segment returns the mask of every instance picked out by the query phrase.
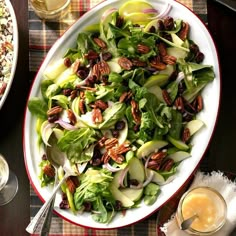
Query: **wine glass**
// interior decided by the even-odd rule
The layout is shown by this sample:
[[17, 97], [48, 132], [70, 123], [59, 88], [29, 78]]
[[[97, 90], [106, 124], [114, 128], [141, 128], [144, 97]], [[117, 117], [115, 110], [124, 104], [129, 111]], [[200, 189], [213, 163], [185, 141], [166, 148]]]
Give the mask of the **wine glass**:
[[15, 174], [10, 170], [7, 162], [5, 158], [0, 154], [0, 206], [4, 205], [10, 202], [15, 196], [18, 190], [18, 180]]

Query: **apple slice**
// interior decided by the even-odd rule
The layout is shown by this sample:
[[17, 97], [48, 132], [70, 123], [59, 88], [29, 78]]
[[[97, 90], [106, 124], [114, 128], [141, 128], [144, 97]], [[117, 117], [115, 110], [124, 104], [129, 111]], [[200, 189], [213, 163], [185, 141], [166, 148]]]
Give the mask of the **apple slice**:
[[201, 129], [204, 125], [204, 122], [198, 119], [194, 119], [196, 120], [192, 120], [187, 123], [185, 127], [189, 129], [190, 135], [191, 136]]
[[153, 152], [156, 152], [161, 148], [167, 145], [168, 143], [168, 142], [161, 140], [154, 140], [147, 142], [140, 147], [137, 151], [137, 157], [140, 158], [147, 156]]
[[176, 147], [181, 150], [185, 151], [189, 149], [189, 146], [180, 140], [174, 139], [173, 137], [169, 136], [167, 137], [170, 142]]
[[163, 176], [159, 173], [153, 170], [147, 168], [146, 171], [148, 177], [150, 174], [153, 174], [153, 177], [151, 182], [153, 182], [160, 185], [164, 184], [165, 180]]
[[136, 179], [139, 183], [143, 183], [143, 182], [145, 179], [145, 175], [144, 166], [140, 159], [139, 159], [135, 157], [133, 157], [129, 162], [129, 170], [128, 170], [130, 177], [130, 179]]
[[121, 202], [123, 207], [130, 207], [134, 205], [134, 202], [124, 194], [115, 186], [111, 184], [110, 186], [110, 190], [112, 194], [115, 199]]
[[124, 189], [119, 190], [132, 201], [134, 202], [140, 200], [141, 196], [142, 198], [143, 192], [143, 188], [139, 189], [126, 188]]
[[191, 155], [189, 152], [182, 151], [178, 151], [172, 154], [168, 155], [168, 158], [172, 159], [175, 163], [182, 161], [187, 158], [192, 156]]
[[156, 96], [158, 100], [164, 103], [165, 103], [165, 101], [162, 94], [162, 90], [158, 85], [154, 85], [154, 86], [148, 88], [148, 91]]
[[168, 80], [169, 76], [168, 74], [156, 74], [158, 75], [153, 75], [149, 77], [144, 85], [144, 87], [148, 88], [151, 87], [155, 85], [157, 85], [161, 87], [161, 86], [165, 85]]

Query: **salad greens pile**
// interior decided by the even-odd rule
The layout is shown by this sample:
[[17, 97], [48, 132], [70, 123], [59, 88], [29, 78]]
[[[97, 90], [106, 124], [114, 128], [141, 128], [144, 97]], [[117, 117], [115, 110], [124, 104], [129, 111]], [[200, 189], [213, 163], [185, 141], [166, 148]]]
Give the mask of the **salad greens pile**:
[[[139, 0], [137, 1], [128, 1], [118, 9], [110, 9], [104, 12], [99, 23], [87, 26], [83, 32], [79, 32], [75, 46], [67, 50], [63, 58], [48, 66], [44, 72], [44, 77], [41, 83], [41, 97], [31, 98], [28, 103], [28, 107], [31, 113], [37, 117], [37, 125], [36, 129], [39, 137], [39, 145], [47, 146], [51, 135], [55, 135], [57, 139], [57, 145], [61, 152], [65, 153], [73, 168], [80, 170], [76, 181], [70, 177], [61, 190], [66, 193], [69, 207], [76, 212], [89, 211], [96, 222], [107, 223], [111, 221], [116, 212], [131, 208], [138, 207], [142, 201], [149, 206], [156, 201], [161, 191], [160, 185], [165, 184], [170, 178], [174, 178], [180, 162], [191, 156], [191, 138], [205, 124], [197, 118], [197, 113], [204, 109], [204, 103], [201, 92], [208, 83], [214, 80], [214, 74], [212, 66], [203, 64], [204, 56], [195, 42], [189, 38], [190, 23], [167, 15], [159, 19], [157, 10], [147, 2]], [[40, 164], [41, 171], [40, 178], [43, 187], [54, 181], [54, 176], [50, 170], [51, 166], [44, 154], [44, 158]]]

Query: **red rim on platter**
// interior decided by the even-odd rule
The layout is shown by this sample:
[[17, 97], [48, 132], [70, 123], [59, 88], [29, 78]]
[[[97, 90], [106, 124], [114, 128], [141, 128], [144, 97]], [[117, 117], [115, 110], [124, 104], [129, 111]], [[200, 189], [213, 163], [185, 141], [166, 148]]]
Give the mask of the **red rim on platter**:
[[[175, 1], [167, 0], [169, 1], [162, 0], [158, 1], [150, 0], [149, 2], [157, 9], [161, 11], [165, 9], [167, 4], [172, 5], [168, 14], [174, 18], [179, 18], [189, 23], [191, 28], [190, 36], [199, 46], [205, 55], [204, 64], [213, 66], [215, 75], [215, 79], [205, 87], [202, 93], [204, 101], [204, 110], [199, 113], [199, 118], [205, 123], [205, 127], [196, 134], [191, 142], [193, 146], [191, 153], [191, 158], [186, 159], [178, 166], [178, 170], [173, 179], [168, 184], [161, 186], [161, 193], [155, 203], [151, 206], [147, 206], [142, 203], [139, 208], [127, 210], [125, 215], [117, 214], [109, 224], [103, 224], [95, 222], [91, 217], [89, 213], [79, 214], [74, 214], [69, 211], [60, 209], [59, 206], [61, 199], [60, 193], [57, 195], [55, 203], [55, 212], [64, 219], [74, 224], [95, 229], [112, 229], [127, 226], [142, 220], [148, 217], [159, 209], [187, 183], [198, 166], [209, 144], [213, 134], [218, 114], [220, 98], [220, 75], [218, 58], [215, 46], [210, 34], [206, 27], [196, 15], [186, 7]], [[101, 16], [106, 9], [113, 8], [119, 8], [124, 1], [117, 0], [113, 1], [108, 1], [103, 2], [92, 9], [85, 14], [66, 31], [57, 41], [49, 51], [38, 72], [34, 80], [28, 99], [33, 97], [40, 96], [40, 83], [45, 69], [49, 64], [63, 56], [66, 50], [75, 44], [78, 33], [87, 26], [98, 22]], [[50, 187], [41, 188], [40, 183], [38, 178], [39, 170], [38, 166], [41, 160], [43, 150], [38, 149], [37, 140], [37, 135], [35, 130], [36, 120], [29, 111], [27, 107], [25, 113], [23, 136], [23, 142], [25, 165], [29, 179], [35, 191], [41, 200], [44, 201], [49, 197], [52, 190]]]

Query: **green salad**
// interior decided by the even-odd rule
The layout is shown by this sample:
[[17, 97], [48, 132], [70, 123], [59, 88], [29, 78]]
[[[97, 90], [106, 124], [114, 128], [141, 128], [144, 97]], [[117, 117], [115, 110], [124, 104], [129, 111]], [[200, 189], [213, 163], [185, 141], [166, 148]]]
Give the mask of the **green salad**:
[[[57, 140], [56, 144], [60, 151], [65, 153], [70, 162], [72, 167], [78, 170], [78, 176], [68, 178], [62, 187], [63, 197], [60, 207], [71, 210], [75, 213], [90, 212], [94, 220], [101, 223], [107, 223], [111, 221], [116, 213], [139, 207], [141, 203], [148, 205], [155, 203], [161, 191], [161, 186], [175, 177], [180, 162], [187, 158], [191, 158], [191, 140], [195, 133], [204, 127], [204, 123], [196, 117], [204, 108], [204, 101], [201, 93], [205, 86], [214, 80], [213, 66], [204, 64], [204, 54], [195, 42], [190, 38], [191, 22], [186, 22], [180, 19], [175, 19], [166, 13], [162, 14], [149, 3], [145, 1], [126, 1], [119, 9], [110, 9], [106, 10], [97, 24], [87, 26], [83, 31], [78, 33], [77, 40], [72, 48], [65, 48], [64, 57], [49, 65], [44, 72], [44, 77], [41, 82], [41, 97], [31, 98], [28, 103], [28, 107], [31, 113], [37, 117], [37, 125], [36, 129], [39, 139], [39, 144], [46, 148], [50, 143], [50, 138], [53, 134]], [[41, 172], [39, 176], [42, 186], [46, 186], [54, 182], [55, 170], [48, 160], [45, 153], [39, 166]], [[59, 179], [64, 175], [63, 169], [59, 169]]]

